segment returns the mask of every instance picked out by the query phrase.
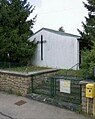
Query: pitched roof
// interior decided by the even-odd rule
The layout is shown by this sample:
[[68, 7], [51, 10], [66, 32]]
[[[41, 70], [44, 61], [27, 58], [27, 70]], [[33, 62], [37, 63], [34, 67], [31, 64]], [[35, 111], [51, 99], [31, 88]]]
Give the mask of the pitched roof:
[[39, 30], [32, 35], [34, 35], [41, 31], [41, 30], [45, 30], [59, 35], [68, 36], [80, 38], [80, 36], [68, 33], [60, 31], [58, 31], [46, 28], [43, 28]]

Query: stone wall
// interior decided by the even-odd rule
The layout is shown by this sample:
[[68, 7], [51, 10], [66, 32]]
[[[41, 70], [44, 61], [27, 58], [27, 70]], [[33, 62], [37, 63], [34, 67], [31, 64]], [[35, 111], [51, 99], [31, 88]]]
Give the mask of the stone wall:
[[41, 79], [51, 75], [54, 74], [55, 74], [56, 71], [59, 71], [55, 69], [56, 70], [48, 70], [33, 72], [25, 73], [21, 73], [8, 71], [0, 70], [0, 90], [2, 91], [6, 91], [10, 93], [13, 93], [18, 95], [22, 95], [25, 96], [28, 92], [29, 94], [29, 91], [31, 87], [32, 83], [31, 85], [32, 82], [31, 81], [33, 78], [34, 77]]
[[[80, 84], [82, 87], [82, 112], [89, 115], [93, 115], [93, 99], [89, 98], [90, 99], [86, 98], [86, 84], [91, 83], [95, 83], [95, 82], [91, 81], [81, 81]], [[87, 99], [88, 101], [88, 106], [87, 103]], [[87, 108], [88, 108], [88, 109], [87, 110]]]

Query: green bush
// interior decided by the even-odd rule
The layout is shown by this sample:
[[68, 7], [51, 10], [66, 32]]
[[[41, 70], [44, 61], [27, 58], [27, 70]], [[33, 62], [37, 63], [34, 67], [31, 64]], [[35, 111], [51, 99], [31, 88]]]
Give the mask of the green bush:
[[94, 74], [95, 60], [95, 43], [93, 47], [90, 51], [88, 50], [84, 50], [82, 53], [82, 58], [83, 60], [81, 66], [81, 71], [83, 76], [86, 77], [91, 77], [91, 79], [95, 80]]

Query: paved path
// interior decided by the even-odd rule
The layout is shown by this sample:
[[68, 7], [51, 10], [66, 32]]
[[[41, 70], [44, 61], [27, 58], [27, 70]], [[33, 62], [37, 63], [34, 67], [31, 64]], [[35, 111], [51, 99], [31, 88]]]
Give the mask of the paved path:
[[[53, 106], [42, 103], [32, 100], [22, 97], [18, 97], [14, 95], [10, 95], [2, 92], [0, 92], [0, 119], [91, 119], [89, 118], [84, 116], [68, 110], [63, 109]], [[19, 101], [22, 100], [28, 102], [20, 106], [17, 106], [15, 103]]]

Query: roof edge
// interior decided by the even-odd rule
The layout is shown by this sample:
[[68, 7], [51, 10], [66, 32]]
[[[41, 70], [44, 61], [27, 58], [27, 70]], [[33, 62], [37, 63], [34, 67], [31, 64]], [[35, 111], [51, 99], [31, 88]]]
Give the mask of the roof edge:
[[82, 36], [75, 35], [70, 33], [62, 32], [55, 30], [47, 28], [43, 28], [45, 27], [42, 28], [33, 34], [31, 37], [35, 35], [39, 32], [43, 30], [44, 30], [55, 33], [61, 35], [71, 36], [74, 37], [78, 37], [78, 39]]

